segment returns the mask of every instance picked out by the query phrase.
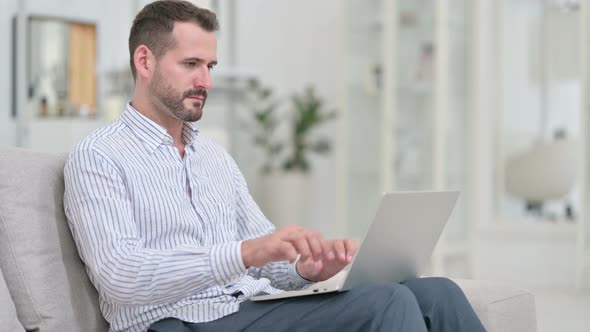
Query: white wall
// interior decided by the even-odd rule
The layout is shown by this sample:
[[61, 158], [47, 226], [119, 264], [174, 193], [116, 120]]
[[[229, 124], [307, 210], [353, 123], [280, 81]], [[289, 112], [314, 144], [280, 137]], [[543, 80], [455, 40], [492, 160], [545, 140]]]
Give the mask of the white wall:
[[[279, 95], [285, 96], [301, 90], [306, 84], [311, 83], [315, 86], [328, 105], [345, 112], [344, 90], [347, 73], [345, 57], [345, 2], [338, 0], [319, 1], [305, 0], [300, 1], [278, 0], [251, 0], [249, 1], [236, 1], [237, 9], [237, 65], [257, 75], [265, 84], [273, 86]], [[327, 126], [326, 131], [333, 139], [337, 150], [326, 158], [314, 158], [311, 186], [307, 200], [307, 217], [306, 224], [332, 235], [337, 235], [345, 221], [336, 219], [339, 217], [338, 209], [344, 208], [339, 200], [338, 158], [341, 147], [337, 133], [338, 124], [334, 123]], [[256, 160], [241, 159], [241, 166], [245, 172], [251, 187], [255, 186]]]

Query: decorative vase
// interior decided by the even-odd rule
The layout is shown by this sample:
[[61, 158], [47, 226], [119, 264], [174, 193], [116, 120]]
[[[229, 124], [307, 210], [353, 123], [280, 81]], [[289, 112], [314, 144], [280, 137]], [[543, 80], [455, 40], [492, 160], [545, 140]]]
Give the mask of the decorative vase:
[[271, 172], [260, 177], [259, 195], [260, 199], [259, 205], [267, 218], [278, 228], [282, 228], [289, 225], [296, 224], [305, 226], [305, 220], [303, 220], [305, 213], [305, 206], [306, 190], [308, 186], [308, 178], [304, 172]]

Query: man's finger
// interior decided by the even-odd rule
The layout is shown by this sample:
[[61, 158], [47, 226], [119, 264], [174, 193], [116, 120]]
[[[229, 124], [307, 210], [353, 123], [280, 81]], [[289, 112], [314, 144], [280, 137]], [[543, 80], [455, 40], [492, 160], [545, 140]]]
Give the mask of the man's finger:
[[336, 254], [333, 248], [333, 241], [329, 240], [323, 240], [325, 241], [321, 241], [321, 243], [323, 250], [323, 255], [326, 259], [330, 260], [334, 260], [336, 258]]
[[310, 248], [307, 239], [304, 237], [299, 237], [290, 241], [290, 243], [294, 246], [297, 251], [298, 254], [301, 255], [301, 259], [305, 260], [310, 257], [311, 253], [311, 249]]
[[333, 248], [335, 252], [337, 258], [341, 261], [345, 261], [346, 259], [346, 250], [344, 244], [342, 240], [336, 240], [334, 241], [333, 242]]
[[321, 259], [323, 250], [321, 243], [321, 236], [319, 233], [315, 232], [310, 232], [307, 237], [308, 244], [310, 248], [311, 252], [312, 255], [315, 261], [317, 261]]
[[344, 242], [345, 247], [346, 251], [346, 258], [349, 263], [351, 262], [358, 249], [358, 242], [352, 239], [345, 239]]
[[281, 254], [284, 258], [280, 259], [285, 259], [292, 263], [296, 261], [298, 256], [298, 253], [296, 249], [293, 245], [292, 243], [285, 241], [281, 241], [280, 245], [280, 249]]

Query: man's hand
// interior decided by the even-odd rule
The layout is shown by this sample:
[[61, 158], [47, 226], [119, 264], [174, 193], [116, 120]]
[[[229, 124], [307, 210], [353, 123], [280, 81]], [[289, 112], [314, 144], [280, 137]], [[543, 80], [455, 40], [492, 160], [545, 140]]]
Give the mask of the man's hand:
[[242, 242], [242, 256], [245, 267], [260, 267], [270, 262], [281, 261], [286, 261], [294, 262], [299, 254], [300, 256], [297, 266], [297, 271], [303, 278], [314, 281], [320, 281], [328, 279], [336, 274], [350, 263], [358, 247], [357, 242], [351, 239], [339, 240], [325, 240], [319, 232], [309, 230], [299, 226], [293, 225], [278, 230], [266, 236]]
[[297, 264], [297, 272], [304, 278], [313, 281], [323, 281], [332, 277], [342, 270], [346, 266], [351, 263], [354, 256], [358, 248], [358, 242], [351, 239], [340, 240], [324, 241], [323, 246], [323, 257], [319, 260], [314, 260], [310, 258], [305, 259], [301, 258]]
[[325, 241], [319, 232], [309, 230], [299, 226], [293, 225], [278, 230], [271, 234], [258, 238], [242, 242], [242, 256], [245, 267], [260, 267], [270, 262], [281, 261], [289, 260], [292, 264], [296, 260], [298, 255], [302, 255], [300, 259], [308, 259], [317, 260], [321, 259], [323, 251], [322, 243]]

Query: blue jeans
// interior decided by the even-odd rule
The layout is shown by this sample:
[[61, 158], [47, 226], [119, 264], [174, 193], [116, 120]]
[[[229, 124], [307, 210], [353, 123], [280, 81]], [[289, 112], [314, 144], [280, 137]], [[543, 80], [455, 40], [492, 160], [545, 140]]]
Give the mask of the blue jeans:
[[165, 319], [155, 323], [150, 327], [149, 332], [183, 332], [248, 331], [257, 332], [270, 331], [274, 332], [287, 331], [336, 331], [340, 332], [357, 331], [388, 331], [413, 332], [438, 331], [459, 332], [463, 331], [476, 332], [485, 330], [460, 288], [451, 280], [444, 278], [418, 278], [399, 284], [377, 285], [355, 289], [340, 293], [333, 293], [261, 302], [247, 301], [241, 304], [238, 312], [215, 321], [204, 323], [188, 323], [172, 318]]

